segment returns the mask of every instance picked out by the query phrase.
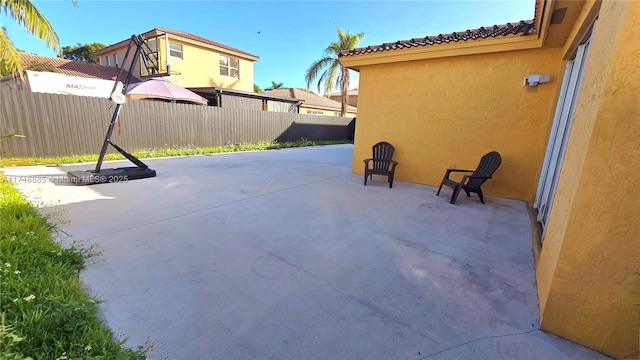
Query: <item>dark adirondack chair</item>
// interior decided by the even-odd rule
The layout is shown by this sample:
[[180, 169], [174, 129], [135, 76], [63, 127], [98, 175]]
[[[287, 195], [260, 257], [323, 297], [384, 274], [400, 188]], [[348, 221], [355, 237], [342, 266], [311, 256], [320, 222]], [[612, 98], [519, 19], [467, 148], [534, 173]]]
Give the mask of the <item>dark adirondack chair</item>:
[[[447, 169], [436, 195], [439, 195], [443, 185], [452, 188], [453, 192], [450, 203], [454, 205], [461, 189], [466, 192], [467, 197], [470, 197], [470, 192], [477, 193], [482, 203], [484, 203], [481, 187], [484, 182], [492, 177], [493, 173], [497, 170], [501, 163], [501, 157], [499, 153], [493, 150], [482, 157], [478, 166], [475, 170]], [[462, 172], [473, 173], [470, 175], [464, 175], [461, 181], [457, 182], [449, 179], [449, 175], [454, 172]]]
[[392, 160], [395, 148], [387, 142], [379, 142], [372, 147], [372, 158], [366, 159], [364, 161], [365, 165], [364, 180], [364, 185], [367, 186], [367, 178], [372, 179], [372, 175], [381, 175], [386, 176], [389, 184], [389, 188], [392, 188], [395, 169], [399, 162]]

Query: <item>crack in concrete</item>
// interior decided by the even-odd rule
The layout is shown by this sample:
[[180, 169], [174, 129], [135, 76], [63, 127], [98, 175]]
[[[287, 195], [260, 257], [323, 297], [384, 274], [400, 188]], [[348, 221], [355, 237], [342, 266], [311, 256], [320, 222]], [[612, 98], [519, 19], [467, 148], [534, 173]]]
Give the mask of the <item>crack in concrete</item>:
[[428, 355], [417, 359], [418, 360], [424, 360], [443, 353], [453, 349], [457, 348], [473, 343], [485, 340], [501, 338], [513, 336], [517, 336], [532, 333], [541, 329], [534, 329], [524, 332], [501, 335], [489, 336], [483, 337], [476, 339], [468, 341], [464, 343], [447, 348], [438, 352], [434, 353]]

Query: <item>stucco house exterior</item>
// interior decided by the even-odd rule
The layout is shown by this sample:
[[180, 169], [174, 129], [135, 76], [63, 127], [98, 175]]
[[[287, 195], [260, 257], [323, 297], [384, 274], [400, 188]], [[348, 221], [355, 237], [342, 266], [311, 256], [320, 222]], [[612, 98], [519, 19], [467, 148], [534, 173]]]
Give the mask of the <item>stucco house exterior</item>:
[[[387, 140], [397, 148], [395, 158], [401, 163], [395, 175], [398, 180], [438, 186], [447, 167], [474, 168], [483, 154], [495, 150], [502, 154], [503, 164], [483, 189], [487, 194], [526, 201], [532, 210], [532, 223], [541, 328], [616, 358], [637, 358], [639, 342], [640, 264], [640, 193], [635, 186], [623, 186], [628, 182], [635, 184], [640, 163], [640, 45], [636, 31], [640, 28], [640, 1], [583, 1], [537, 0], [534, 19], [453, 33], [402, 40], [343, 52], [340, 58], [343, 65], [360, 73], [358, 112], [352, 170], [363, 173], [362, 159], [369, 157], [372, 144]], [[464, 206], [466, 198], [455, 205], [442, 206]]]
[[[319, 95], [301, 89], [293, 88], [280, 88], [264, 92], [264, 94], [284, 98], [296, 99], [301, 101], [299, 108], [299, 113], [304, 114], [331, 116], [340, 116], [341, 108], [341, 103]], [[352, 106], [348, 106], [344, 117], [355, 117], [357, 112], [356, 108]]]
[[[258, 60], [259, 56], [202, 37], [185, 32], [162, 28], [155, 28], [142, 35], [150, 49], [155, 52], [162, 71], [170, 74], [169, 81], [183, 87], [217, 87], [233, 89], [244, 91], [253, 91], [254, 77], [254, 62]], [[123, 62], [130, 39], [126, 39], [95, 52], [99, 56], [100, 64], [107, 66], [129, 68], [131, 56], [125, 65]], [[142, 78], [146, 78], [145, 68], [141, 69], [139, 60], [134, 67], [133, 74]]]
[[[347, 92], [348, 100], [348, 104], [352, 106], [357, 108], [358, 96], [358, 91], [357, 89], [355, 90], [348, 90]], [[336, 92], [325, 95], [332, 100], [339, 102], [341, 102], [342, 97], [342, 93], [340, 92]]]

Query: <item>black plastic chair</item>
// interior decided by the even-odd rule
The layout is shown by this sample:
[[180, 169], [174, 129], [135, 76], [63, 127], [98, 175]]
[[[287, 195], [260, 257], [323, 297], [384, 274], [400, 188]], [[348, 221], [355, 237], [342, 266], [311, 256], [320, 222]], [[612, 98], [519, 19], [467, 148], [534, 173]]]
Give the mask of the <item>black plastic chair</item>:
[[[470, 197], [470, 192], [477, 193], [480, 199], [481, 203], [484, 203], [481, 187], [484, 182], [492, 177], [493, 173], [497, 170], [501, 163], [501, 157], [499, 153], [493, 150], [482, 157], [478, 166], [475, 170], [447, 169], [436, 195], [439, 195], [443, 185], [452, 188], [453, 192], [450, 203], [454, 205], [461, 189], [466, 192], [467, 197]], [[461, 181], [457, 182], [449, 179], [449, 175], [453, 172], [462, 172], [473, 173], [470, 175], [464, 175]]]
[[389, 188], [392, 188], [395, 169], [399, 162], [392, 160], [395, 149], [392, 145], [387, 142], [379, 142], [372, 147], [372, 158], [366, 159], [364, 161], [365, 165], [364, 180], [364, 185], [367, 186], [367, 178], [372, 179], [372, 175], [381, 175], [386, 176], [389, 184]]

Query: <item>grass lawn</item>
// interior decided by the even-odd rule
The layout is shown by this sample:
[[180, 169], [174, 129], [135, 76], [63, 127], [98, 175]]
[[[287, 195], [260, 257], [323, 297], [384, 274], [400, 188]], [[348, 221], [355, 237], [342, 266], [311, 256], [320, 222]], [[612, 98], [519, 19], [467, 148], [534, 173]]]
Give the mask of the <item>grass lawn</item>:
[[[275, 142], [264, 141], [257, 143], [253, 143], [231, 144], [223, 146], [213, 147], [176, 147], [142, 150], [134, 151], [133, 155], [140, 159], [163, 157], [212, 154], [219, 153], [247, 151], [276, 149], [322, 145], [343, 144], [350, 142], [346, 140], [330, 141], [319, 141], [299, 140], [301, 141], [279, 143]], [[8, 157], [0, 158], [0, 167], [23, 166], [72, 164], [90, 162], [97, 162], [98, 158], [97, 154], [90, 155], [73, 155], [60, 157], [46, 158], [16, 158]], [[123, 160], [125, 159], [120, 153], [110, 153], [105, 155], [105, 160]]]
[[100, 322], [97, 316], [97, 300], [87, 295], [78, 276], [92, 250], [78, 247], [63, 247], [55, 241], [52, 235], [55, 225], [50, 218], [43, 217], [27, 202], [4, 175], [0, 174], [0, 359], [146, 359], [145, 351], [123, 348], [124, 342], [115, 341], [112, 332]]

